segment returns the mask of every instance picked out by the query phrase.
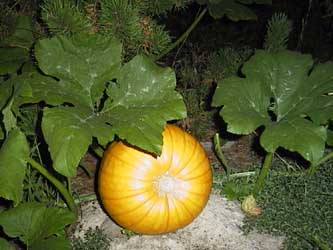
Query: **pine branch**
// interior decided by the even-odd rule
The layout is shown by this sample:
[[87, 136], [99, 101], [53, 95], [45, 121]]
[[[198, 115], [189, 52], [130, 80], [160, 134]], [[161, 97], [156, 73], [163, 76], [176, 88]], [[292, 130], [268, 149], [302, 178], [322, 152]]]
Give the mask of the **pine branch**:
[[63, 34], [67, 35], [78, 32], [89, 32], [91, 28], [91, 24], [88, 19], [83, 10], [81, 10], [77, 4], [72, 0], [45, 0], [42, 9], [42, 20], [46, 23], [49, 30], [52, 34]]
[[265, 49], [271, 52], [276, 52], [287, 49], [288, 37], [291, 30], [292, 29], [291, 24], [287, 17], [284, 13], [277, 13], [272, 16], [272, 17], [267, 26], [267, 33], [265, 39], [264, 45], [264, 49]]
[[139, 8], [141, 13], [145, 13], [144, 14], [153, 16], [158, 15], [163, 15], [172, 10], [173, 9], [182, 9], [186, 7], [191, 1], [187, 0], [166, 0], [162, 1], [158, 0], [134, 0], [133, 3]]
[[126, 53], [125, 57], [128, 56], [137, 54], [139, 52], [144, 36], [143, 31], [140, 25], [140, 16], [139, 11], [136, 7], [131, 4], [131, 1], [117, 0], [101, 0], [101, 6], [99, 24], [99, 28], [102, 33], [114, 36], [122, 42]]

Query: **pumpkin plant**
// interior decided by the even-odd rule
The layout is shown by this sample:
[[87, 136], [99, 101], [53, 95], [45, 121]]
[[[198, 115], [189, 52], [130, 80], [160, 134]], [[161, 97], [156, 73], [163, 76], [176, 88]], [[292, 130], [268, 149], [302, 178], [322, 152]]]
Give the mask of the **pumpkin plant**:
[[[7, 236], [20, 239], [30, 249], [45, 249], [39, 243], [48, 244], [48, 249], [57, 249], [56, 244], [64, 243], [62, 249], [69, 249], [69, 242], [63, 236], [63, 228], [74, 221], [77, 215], [74, 201], [70, 191], [70, 180], [76, 173], [80, 160], [87, 151], [96, 147], [104, 149], [108, 143], [118, 137], [131, 144], [157, 155], [161, 154], [162, 142], [162, 132], [167, 121], [185, 117], [186, 111], [181, 95], [174, 90], [176, 85], [175, 73], [169, 68], [161, 68], [144, 56], [138, 55], [126, 64], [121, 63], [122, 46], [115, 38], [94, 34], [79, 33], [70, 37], [60, 36], [39, 40], [34, 47], [34, 55], [38, 65], [24, 67], [17, 73], [11, 74], [0, 82], [0, 98], [2, 142], [0, 150], [0, 197], [12, 202], [6, 210], [0, 213], [0, 224]], [[53, 208], [41, 207], [38, 202], [24, 203], [22, 187], [28, 164], [36, 169], [58, 189], [71, 211], [59, 211], [59, 223], [55, 228], [47, 224], [49, 219], [45, 214], [54, 213]], [[22, 108], [28, 105], [37, 105], [41, 107], [36, 129], [41, 128], [40, 143], [46, 143], [48, 151], [41, 157], [32, 157], [33, 148], [20, 126]], [[22, 221], [15, 218], [24, 217], [25, 225], [21, 231], [17, 229]], [[31, 240], [31, 232], [39, 231]], [[57, 175], [50, 174], [55, 171]]]
[[314, 64], [311, 56], [285, 50], [274, 53], [258, 50], [242, 68], [243, 77], [234, 76], [219, 82], [214, 94], [212, 102], [212, 106], [223, 106], [220, 113], [227, 125], [227, 130], [232, 133], [239, 134], [248, 134], [255, 131], [260, 132], [260, 143], [266, 152], [263, 166], [253, 190], [254, 195], [258, 194], [264, 184], [265, 178], [270, 166], [274, 152], [280, 147], [298, 153], [310, 163], [309, 171], [313, 173], [316, 167], [324, 161], [333, 156], [332, 152], [324, 156], [328, 123], [333, 117], [333, 62]]
[[181, 129], [173, 125], [166, 125], [163, 135], [163, 145], [161, 155], [157, 157], [119, 141], [113, 142], [106, 151], [100, 168], [98, 180], [98, 190], [105, 209], [118, 224], [137, 233], [150, 234], [160, 234], [174, 231], [187, 225], [199, 214], [207, 202], [212, 184], [212, 174], [209, 162], [204, 150], [198, 141]]

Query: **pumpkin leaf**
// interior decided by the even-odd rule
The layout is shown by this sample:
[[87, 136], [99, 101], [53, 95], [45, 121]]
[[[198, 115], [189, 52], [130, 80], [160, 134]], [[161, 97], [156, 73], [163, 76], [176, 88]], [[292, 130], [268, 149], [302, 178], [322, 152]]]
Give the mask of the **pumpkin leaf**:
[[3, 119], [4, 129], [5, 127], [6, 133], [7, 133], [14, 128], [16, 128], [16, 118], [13, 113], [11, 109], [12, 108], [13, 98], [8, 104], [2, 111]]
[[220, 1], [215, 1], [218, 3], [214, 3], [212, 0], [208, 5], [208, 9], [211, 16], [216, 19], [219, 19], [226, 15], [229, 19], [233, 21], [246, 20], [256, 20], [257, 18], [255, 14], [252, 10], [245, 6], [236, 2], [233, 0], [222, 0]]
[[266, 151], [273, 152], [280, 146], [299, 153], [307, 160], [315, 164], [323, 156], [326, 137], [326, 130], [322, 125], [326, 124], [333, 116], [333, 98], [330, 94], [333, 90], [333, 63], [330, 62], [313, 66], [313, 62], [310, 56], [288, 51], [284, 51], [274, 54], [263, 51], [257, 51], [255, 55], [245, 64], [242, 71], [246, 78], [235, 77], [229, 78], [219, 84], [214, 95], [212, 105], [217, 106], [225, 105], [220, 113], [223, 118], [228, 124], [228, 131], [237, 134], [247, 134], [252, 132], [260, 126], [266, 127], [259, 140]]
[[327, 142], [326, 140], [327, 145], [331, 146], [332, 148], [333, 144], [333, 131], [332, 130], [328, 130], [327, 133]]
[[197, 3], [201, 5], [207, 5], [208, 10], [210, 15], [215, 19], [219, 19], [226, 16], [233, 21], [246, 20], [256, 20], [257, 18], [255, 13], [249, 8], [244, 5], [255, 4], [253, 3], [260, 4], [272, 4], [272, 0], [196, 0]]
[[[57, 82], [30, 72], [22, 83], [23, 87], [21, 102], [42, 100], [43, 96], [46, 103], [57, 105], [68, 103], [73, 104], [45, 109], [42, 122], [42, 129], [56, 170], [66, 176], [73, 176], [80, 160], [94, 137], [103, 145], [114, 139], [115, 134], [133, 144], [151, 152], [160, 153], [162, 141], [161, 135], [166, 121], [185, 117], [185, 106], [180, 95], [175, 91], [176, 81], [174, 72], [169, 68], [162, 68], [157, 66], [147, 58], [139, 56], [121, 67], [121, 46], [116, 40], [97, 35], [79, 34], [69, 38], [62, 36], [41, 40], [36, 46], [36, 55], [40, 68], [47, 74], [57, 78]], [[107, 96], [103, 93], [107, 87]], [[40, 85], [39, 82], [46, 82]], [[46, 86], [50, 86], [49, 91]]]
[[7, 47], [9, 48], [0, 48], [0, 75], [11, 74], [16, 72], [21, 66], [24, 62], [28, 60], [29, 56], [29, 54], [28, 50], [21, 48], [11, 48]]
[[40, 203], [32, 202], [30, 203], [22, 203], [18, 206], [0, 213], [0, 224], [7, 235], [11, 237], [17, 237], [26, 244], [29, 249], [40, 249], [41, 244], [45, 246], [45, 244], [51, 244], [46, 249], [58, 249], [54, 247], [55, 243], [55, 238], [60, 240], [59, 244], [66, 247], [60, 249], [69, 249], [69, 241], [64, 238], [64, 227], [74, 222], [75, 218], [74, 214], [66, 209], [52, 207], [48, 208]]
[[15, 206], [21, 201], [23, 193], [22, 186], [26, 171], [26, 162], [24, 159], [28, 158], [29, 151], [29, 147], [26, 139], [24, 134], [17, 129], [14, 129], [9, 132], [7, 137], [0, 150], [0, 173], [1, 171], [0, 180], [0, 197], [13, 201]]
[[70, 242], [66, 237], [61, 235], [62, 236], [55, 237], [51, 237], [34, 243], [29, 249], [34, 250], [46, 250], [44, 249], [51, 250], [60, 250], [58, 249], [65, 250], [71, 250], [72, 248]]
[[31, 17], [27, 16], [18, 16], [16, 20], [16, 24], [14, 33], [10, 36], [0, 41], [0, 75], [11, 74], [16, 72], [20, 68], [23, 63], [29, 60], [29, 50], [33, 42], [33, 38]]
[[89, 107], [84, 108], [85, 107], [65, 107], [49, 108], [45, 109], [42, 122], [42, 128], [45, 139], [48, 145], [55, 170], [67, 177], [72, 177], [76, 174], [76, 169], [82, 157], [86, 152], [92, 140], [92, 137], [97, 137], [104, 142], [113, 140], [114, 135], [112, 132], [111, 127], [106, 124], [100, 117], [92, 113]]
[[28, 103], [38, 103], [43, 101], [50, 105], [59, 105], [65, 103], [81, 103], [80, 97], [75, 92], [69, 91], [71, 88], [69, 82], [57, 81], [50, 77], [42, 75], [36, 71], [31, 71], [12, 78], [12, 81], [15, 81], [15, 98], [14, 107], [17, 109], [20, 105]]
[[43, 72], [56, 78], [61, 79], [59, 86], [65, 93], [75, 93], [82, 104], [93, 108], [96, 103], [102, 96], [106, 81], [114, 78], [115, 74], [120, 67], [121, 59], [121, 44], [112, 37], [108, 37], [96, 34], [92, 35], [84, 33], [78, 33], [70, 38], [63, 36], [57, 36], [50, 39], [43, 39], [38, 42], [36, 46], [35, 52], [39, 65]]
[[174, 72], [169, 68], [163, 68], [159, 67], [146, 57], [142, 56], [137, 56], [122, 68], [117, 76], [117, 81], [111, 83], [107, 90], [110, 100], [106, 103], [102, 113], [105, 118], [113, 127], [115, 132], [119, 137], [127, 140], [128, 142], [153, 153], [160, 154], [161, 150], [162, 140], [161, 134], [164, 128], [165, 122], [169, 120], [180, 119], [186, 117], [186, 110], [181, 95], [175, 91], [176, 81]]
[[10, 36], [6, 38], [1, 41], [0, 45], [4, 46], [25, 48], [27, 50], [30, 48], [33, 43], [34, 37], [33, 39], [33, 34], [32, 17], [30, 16], [18, 16], [16, 20], [15, 29], [14, 33]]
[[299, 153], [307, 160], [314, 163], [318, 162], [324, 153], [325, 148], [326, 134], [326, 130], [323, 126], [319, 126], [305, 119], [300, 118], [296, 118], [293, 120], [284, 120], [278, 123], [274, 123], [270, 125], [266, 125], [266, 127], [260, 138], [260, 142], [267, 152], [274, 152], [278, 147], [282, 147], [291, 151], [296, 151]]

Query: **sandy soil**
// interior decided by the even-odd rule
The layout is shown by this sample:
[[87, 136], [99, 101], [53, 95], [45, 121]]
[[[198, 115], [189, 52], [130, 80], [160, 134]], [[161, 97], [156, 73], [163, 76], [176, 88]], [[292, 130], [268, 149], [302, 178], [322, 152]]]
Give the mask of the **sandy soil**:
[[129, 238], [125, 235], [121, 233], [121, 229], [106, 215], [97, 201], [89, 202], [82, 206], [82, 210], [81, 218], [76, 231], [76, 236], [83, 236], [89, 227], [94, 228], [99, 226], [103, 231], [111, 240], [110, 250], [167, 250], [277, 250], [282, 249], [283, 238], [263, 234], [259, 234], [254, 232], [248, 235], [244, 235], [241, 228], [244, 215], [237, 202], [230, 201], [216, 194], [212, 194], [203, 212], [188, 226], [175, 232], [164, 235], [152, 236], [146, 236], [136, 235]]

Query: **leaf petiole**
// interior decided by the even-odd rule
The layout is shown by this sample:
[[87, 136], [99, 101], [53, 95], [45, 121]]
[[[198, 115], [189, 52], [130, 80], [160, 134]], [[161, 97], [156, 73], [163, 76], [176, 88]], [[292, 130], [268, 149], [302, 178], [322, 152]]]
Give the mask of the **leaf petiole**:
[[274, 152], [267, 152], [266, 156], [265, 157], [263, 166], [261, 170], [258, 178], [255, 184], [254, 190], [253, 191], [253, 195], [256, 196], [260, 191], [264, 185], [265, 181], [265, 179], [269, 170], [273, 156]]
[[33, 159], [31, 158], [27, 158], [26, 161], [41, 174], [51, 182], [58, 190], [61, 194], [65, 200], [67, 204], [70, 209], [74, 214], [76, 218], [78, 217], [77, 208], [75, 204], [74, 200], [72, 196], [65, 186], [57, 179], [51, 174], [49, 173], [47, 169], [46, 169], [39, 163]]

